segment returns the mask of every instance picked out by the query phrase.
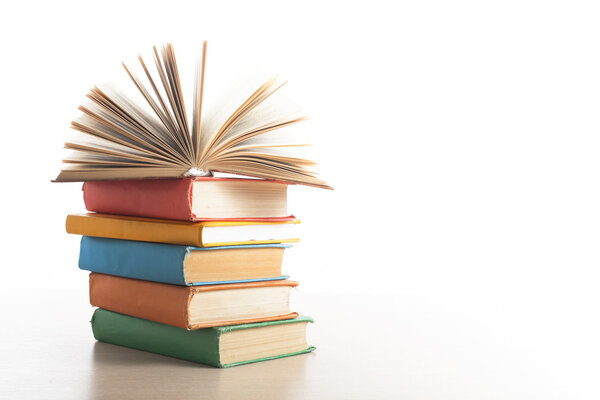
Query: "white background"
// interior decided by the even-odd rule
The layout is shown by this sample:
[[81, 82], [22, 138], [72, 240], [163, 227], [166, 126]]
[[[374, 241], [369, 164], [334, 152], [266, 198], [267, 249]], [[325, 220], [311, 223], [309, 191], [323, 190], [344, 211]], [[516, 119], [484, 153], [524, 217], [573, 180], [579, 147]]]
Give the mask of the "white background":
[[[594, 386], [586, 378], [600, 361], [597, 339], [599, 333], [600, 147], [600, 12], [595, 2], [525, 1], [393, 2], [184, 2], [170, 1], [69, 3], [54, 1], [34, 4], [14, 2], [4, 6], [0, 21], [2, 44], [0, 102], [2, 142], [2, 216], [3, 255], [0, 290], [9, 293], [21, 290], [75, 292], [85, 301], [87, 274], [77, 269], [78, 238], [64, 232], [66, 213], [84, 211], [80, 185], [49, 183], [59, 173], [63, 142], [74, 134], [68, 127], [89, 88], [121, 73], [120, 61], [169, 40], [180, 50], [195, 50], [204, 38], [209, 41], [209, 69], [213, 53], [228, 67], [264, 67], [282, 72], [312, 117], [311, 129], [317, 143], [321, 174], [336, 190], [332, 191], [295, 187], [290, 190], [290, 208], [302, 221], [302, 242], [286, 254], [286, 271], [301, 283], [300, 296], [333, 292], [356, 299], [383, 292], [439, 300], [460, 296], [480, 305], [486, 299], [498, 304], [509, 330], [528, 332], [528, 347], [541, 340], [560, 354], [531, 375], [540, 385], [559, 382], [565, 371], [578, 368], [557, 395], [577, 386], [579, 397], [587, 397]], [[464, 314], [466, 327], [483, 317], [494, 321], [494, 309], [479, 315]], [[489, 344], [494, 347], [514, 339], [503, 337]], [[510, 319], [513, 310], [521, 316]]]

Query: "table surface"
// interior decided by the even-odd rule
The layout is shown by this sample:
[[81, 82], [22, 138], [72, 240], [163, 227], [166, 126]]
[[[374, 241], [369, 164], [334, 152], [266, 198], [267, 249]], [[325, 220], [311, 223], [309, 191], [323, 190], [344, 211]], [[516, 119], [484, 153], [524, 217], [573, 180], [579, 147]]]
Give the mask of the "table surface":
[[295, 293], [295, 308], [302, 313], [314, 316], [317, 321], [309, 329], [309, 341], [318, 348], [314, 353], [226, 369], [219, 369], [95, 341], [88, 322], [92, 312], [83, 292], [53, 292], [31, 297], [22, 293], [2, 293], [0, 397], [10, 399], [32, 398], [57, 399], [199, 399], [266, 399], [271, 398], [302, 399], [307, 398], [376, 399], [534, 399], [597, 398], [600, 392], [597, 382], [600, 370], [597, 313], [590, 314], [597, 304], [575, 301], [569, 304], [560, 299], [506, 296], [502, 297], [460, 294], [409, 294], [371, 295], [358, 293], [329, 295]]

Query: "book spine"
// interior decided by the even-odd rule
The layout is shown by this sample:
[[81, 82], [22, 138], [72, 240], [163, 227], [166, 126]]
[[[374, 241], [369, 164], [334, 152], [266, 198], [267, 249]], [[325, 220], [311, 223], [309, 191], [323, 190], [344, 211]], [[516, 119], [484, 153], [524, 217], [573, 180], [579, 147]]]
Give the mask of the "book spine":
[[184, 246], [144, 242], [83, 236], [81, 240], [79, 262], [79, 269], [112, 275], [179, 285], [186, 285], [183, 266], [188, 247]]
[[151, 321], [116, 313], [98, 308], [93, 315], [91, 322], [94, 336], [97, 340], [105, 342], [191, 361], [218, 367], [224, 367], [220, 362], [219, 343], [220, 332], [216, 329], [210, 328], [191, 331]]
[[133, 279], [95, 273], [91, 273], [89, 281], [90, 305], [112, 311], [182, 328], [188, 329], [188, 304], [191, 294], [191, 289], [187, 287]]
[[98, 181], [85, 182], [83, 186], [83, 195], [86, 208], [89, 211], [104, 213], [177, 220], [191, 221], [196, 219], [191, 210], [191, 202], [193, 179], [147, 179], [145, 180]]
[[66, 229], [68, 233], [89, 236], [128, 240], [173, 244], [203, 247], [202, 240], [202, 226], [197, 223], [190, 223], [178, 222], [177, 224], [161, 222], [163, 220], [145, 219], [126, 219], [109, 216], [99, 217], [91, 217], [83, 215], [68, 215], [66, 222]]

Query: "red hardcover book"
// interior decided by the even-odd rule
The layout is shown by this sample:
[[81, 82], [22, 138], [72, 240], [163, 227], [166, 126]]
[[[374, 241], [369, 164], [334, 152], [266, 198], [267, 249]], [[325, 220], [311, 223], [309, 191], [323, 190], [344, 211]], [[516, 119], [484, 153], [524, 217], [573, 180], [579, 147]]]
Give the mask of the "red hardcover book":
[[83, 188], [85, 205], [88, 211], [113, 214], [188, 221], [224, 220], [257, 221], [267, 219], [275, 221], [282, 221], [294, 219], [287, 211], [287, 184], [282, 182], [254, 179], [198, 177], [194, 178], [93, 181], [85, 182]]

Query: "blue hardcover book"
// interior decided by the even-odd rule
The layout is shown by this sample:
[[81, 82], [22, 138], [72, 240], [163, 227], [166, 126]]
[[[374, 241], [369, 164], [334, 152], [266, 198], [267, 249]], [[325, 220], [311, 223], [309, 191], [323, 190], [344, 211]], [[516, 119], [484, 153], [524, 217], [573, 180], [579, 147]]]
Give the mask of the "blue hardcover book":
[[203, 248], [187, 246], [83, 236], [80, 248], [79, 268], [84, 270], [118, 276], [188, 286], [285, 279], [289, 277], [281, 274], [281, 268], [284, 250], [291, 246], [284, 244], [244, 245]]

